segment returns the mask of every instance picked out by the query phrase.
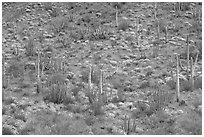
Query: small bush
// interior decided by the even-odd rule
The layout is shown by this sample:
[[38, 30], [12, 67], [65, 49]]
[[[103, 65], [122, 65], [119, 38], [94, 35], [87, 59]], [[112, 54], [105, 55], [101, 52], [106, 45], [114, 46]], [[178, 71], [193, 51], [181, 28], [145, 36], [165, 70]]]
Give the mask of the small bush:
[[15, 135], [11, 129], [7, 127], [3, 127], [2, 132], [3, 135]]
[[104, 113], [104, 111], [102, 107], [102, 103], [98, 101], [96, 101], [92, 103], [91, 106], [92, 111], [93, 109], [93, 113], [95, 116], [99, 115], [103, 115]]
[[202, 90], [202, 77], [198, 77], [200, 78], [195, 79], [194, 84], [194, 88], [197, 89], [201, 88]]
[[15, 78], [23, 76], [24, 71], [22, 70], [24, 70], [23, 67], [24, 69], [23, 64], [16, 62], [11, 62], [11, 63], [7, 70], [6, 69], [6, 73], [7, 73]]
[[89, 134], [88, 131], [88, 127], [85, 122], [82, 118], [75, 119], [69, 116], [69, 113], [68, 115], [64, 114], [60, 114], [54, 113], [47, 111], [42, 110], [32, 114], [30, 118], [26, 124], [23, 128], [24, 129], [31, 135], [80, 135]]
[[132, 36], [128, 36], [124, 39], [129, 42], [133, 42], [134, 41], [134, 37]]
[[26, 53], [24, 53], [28, 56], [34, 56], [36, 52], [35, 49], [36, 51], [35, 47], [35, 43], [33, 38], [29, 38], [29, 41], [28, 39], [27, 43], [25, 47], [26, 49]]
[[166, 85], [170, 87], [171, 90], [176, 89], [176, 82], [172, 80], [168, 80], [166, 83]]
[[190, 81], [188, 81], [184, 80], [186, 81], [181, 81], [180, 84], [180, 91], [191, 91], [192, 87], [191, 89], [191, 85]]
[[173, 99], [173, 93], [169, 92], [167, 89], [166, 90], [164, 86], [160, 87], [156, 87], [158, 86], [154, 87], [154, 90], [152, 94], [148, 100], [149, 100], [150, 110], [154, 112], [160, 111], [164, 109]]
[[126, 31], [130, 26], [130, 22], [125, 20], [121, 22], [120, 22], [118, 26], [118, 30], [121, 30]]
[[178, 121], [179, 125], [180, 123], [181, 128], [185, 130], [188, 134], [197, 135], [201, 135], [202, 133], [202, 117], [200, 117], [197, 113], [193, 111], [189, 111], [189, 113], [188, 113], [183, 116], [182, 115]]
[[95, 40], [105, 40], [109, 39], [109, 33], [108, 28], [107, 28], [103, 26], [98, 26], [98, 27], [92, 30], [91, 33], [90, 40], [94, 41]]
[[64, 31], [69, 27], [69, 23], [67, 19], [68, 18], [66, 18], [62, 16], [58, 16], [58, 17], [53, 18], [50, 25], [50, 28], [54, 34], [59, 34], [59, 33]]
[[59, 104], [63, 103], [67, 105], [68, 104], [73, 103], [74, 100], [73, 99], [67, 88], [64, 85], [54, 84], [50, 86], [49, 89], [48, 93], [47, 94], [44, 98], [44, 100], [49, 100], [47, 101], [52, 102], [58, 104]]
[[13, 98], [9, 97], [8, 98], [4, 98], [3, 102], [5, 105], [9, 105], [16, 102], [15, 101]]
[[18, 119], [23, 121], [26, 122], [26, 118], [24, 114], [22, 113], [15, 113], [14, 115], [15, 119]]

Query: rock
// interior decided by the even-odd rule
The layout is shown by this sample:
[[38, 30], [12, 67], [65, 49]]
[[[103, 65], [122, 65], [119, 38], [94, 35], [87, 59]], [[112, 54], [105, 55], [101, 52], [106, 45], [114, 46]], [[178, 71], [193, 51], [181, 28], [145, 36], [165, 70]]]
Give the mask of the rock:
[[132, 108], [133, 104], [132, 102], [127, 102], [123, 103], [123, 105], [119, 108], [121, 108], [125, 110], [130, 110]]
[[136, 133], [140, 133], [144, 132], [144, 129], [140, 127], [136, 127], [135, 131]]
[[108, 110], [118, 109], [117, 108], [117, 106], [112, 103], [111, 103], [107, 105], [106, 108]]

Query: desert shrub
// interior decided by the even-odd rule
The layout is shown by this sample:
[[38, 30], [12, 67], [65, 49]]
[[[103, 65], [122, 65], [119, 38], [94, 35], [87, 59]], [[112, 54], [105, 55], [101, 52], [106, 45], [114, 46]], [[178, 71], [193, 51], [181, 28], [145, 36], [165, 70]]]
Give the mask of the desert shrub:
[[69, 23], [67, 19], [68, 18], [66, 18], [62, 16], [58, 16], [58, 17], [53, 18], [50, 24], [50, 28], [54, 34], [59, 34], [59, 33], [64, 31], [69, 27]]
[[198, 21], [194, 21], [190, 24], [192, 25], [190, 29], [190, 32], [193, 32], [198, 34], [198, 37], [202, 32], [202, 24]]
[[134, 41], [134, 37], [132, 36], [128, 36], [124, 39], [129, 42], [133, 42]]
[[66, 78], [63, 74], [59, 73], [55, 73], [53, 74], [48, 78], [47, 82], [48, 86], [51, 86], [55, 84], [59, 84], [62, 85], [66, 83]]
[[196, 97], [197, 98], [193, 99], [192, 104], [194, 107], [194, 108], [198, 108], [198, 106], [202, 105], [202, 98]]
[[201, 117], [195, 112], [191, 110], [189, 112], [184, 115], [181, 116], [178, 120], [178, 122], [181, 128], [185, 130], [188, 134], [195, 135], [201, 135], [202, 133], [202, 117]]
[[76, 30], [72, 30], [69, 35], [70, 38], [76, 41], [78, 40], [82, 40], [87, 38], [88, 36], [89, 38], [89, 34], [87, 30], [85, 29], [74, 29]]
[[166, 85], [170, 87], [171, 90], [176, 89], [176, 82], [173, 80], [168, 80], [166, 83]]
[[6, 113], [6, 107], [4, 105], [2, 108], [2, 115], [5, 115]]
[[167, 90], [168, 89], [164, 86], [159, 86], [161, 87], [156, 86], [152, 88], [154, 89], [154, 90], [152, 94], [149, 98], [148, 101], [149, 99], [150, 110], [154, 112], [160, 111], [164, 109], [173, 99], [173, 93]]
[[150, 86], [150, 82], [148, 81], [143, 81], [139, 87], [137, 88], [142, 89], [149, 87]]
[[124, 123], [123, 124], [123, 128], [124, 132], [128, 135], [135, 132], [136, 126], [136, 119], [128, 118], [130, 117], [125, 116]]
[[35, 48], [35, 43], [33, 38], [29, 38], [25, 46], [26, 52], [25, 54], [28, 56], [34, 56], [36, 52], [35, 50], [36, 46]]
[[49, 92], [47, 94], [44, 98], [44, 100], [49, 100], [47, 101], [52, 102], [58, 104], [62, 103], [66, 104], [73, 103], [73, 99], [69, 92], [68, 91], [68, 90], [64, 85], [54, 84], [50, 87], [49, 88]]
[[[193, 46], [189, 46], [189, 59], [192, 57], [195, 61], [197, 54], [201, 54], [202, 52], [199, 51], [197, 47]], [[180, 54], [180, 58], [183, 59], [187, 59], [187, 48]], [[197, 59], [202, 59], [202, 55], [197, 56], [200, 57]]]
[[123, 21], [119, 23], [118, 28], [118, 30], [121, 30], [126, 31], [130, 26], [130, 22], [126, 20], [123, 20]]
[[202, 42], [200, 41], [198, 42], [196, 42], [195, 45], [197, 50], [199, 51], [198, 60], [201, 60], [202, 58]]
[[53, 9], [52, 4], [51, 2], [44, 2], [43, 5], [43, 7], [46, 11], [51, 10]]
[[90, 107], [93, 112], [93, 113], [95, 116], [99, 115], [103, 115], [104, 113], [104, 109], [103, 111], [102, 104], [103, 106], [102, 102], [98, 101], [94, 101], [91, 105], [91, 107]]
[[53, 113], [52, 112], [41, 110], [43, 111], [39, 111], [33, 114], [32, 115], [29, 120], [23, 128], [24, 129], [28, 128], [27, 132], [28, 134], [33, 135], [72, 135], [89, 134], [88, 131], [88, 127], [85, 122], [82, 118], [75, 119], [69, 116], [70, 115]]
[[197, 89], [201, 88], [202, 90], [202, 77], [198, 77], [200, 78], [195, 79], [194, 84], [194, 88]]
[[190, 81], [186, 80], [182, 81], [180, 83], [180, 91], [191, 91], [192, 87], [191, 89], [191, 85]]
[[11, 128], [7, 127], [2, 127], [2, 135], [15, 135], [12, 130]]
[[26, 118], [24, 114], [22, 113], [14, 113], [14, 115], [15, 119], [19, 119], [25, 122], [26, 120]]
[[98, 26], [97, 28], [93, 29], [91, 33], [90, 40], [107, 40], [109, 37], [109, 33], [108, 28], [107, 28], [103, 26]]
[[189, 2], [181, 2], [181, 10], [183, 11], [187, 11], [191, 9], [190, 6], [191, 3]]
[[9, 97], [5, 98], [4, 97], [3, 103], [6, 105], [8, 105], [16, 102], [15, 101], [13, 98]]
[[91, 115], [89, 115], [84, 118], [86, 119], [84, 119], [87, 125], [90, 126], [95, 125], [93, 124], [97, 121], [96, 120], [95, 116]]
[[6, 71], [7, 75], [8, 73], [9, 75], [14, 77], [15, 78], [22, 76], [23, 76], [24, 70], [23, 72], [23, 68], [24, 68], [22, 63], [16, 62], [11, 62], [11, 63], [7, 70]]
[[166, 22], [163, 20], [159, 20], [155, 22], [153, 26], [157, 29], [158, 25], [159, 27], [160, 33], [166, 33], [166, 27], [165, 29], [166, 25]]

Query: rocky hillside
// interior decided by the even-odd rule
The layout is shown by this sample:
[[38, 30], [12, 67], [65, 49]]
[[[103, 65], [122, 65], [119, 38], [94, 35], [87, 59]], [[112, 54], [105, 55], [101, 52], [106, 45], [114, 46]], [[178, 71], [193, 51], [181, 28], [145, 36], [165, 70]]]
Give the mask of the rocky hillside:
[[83, 2], [73, 3], [63, 2], [48, 3], [38, 2], [34, 3], [8, 2], [2, 2], [2, 9], [2, 129], [3, 135], [103, 135], [193, 135], [202, 134], [202, 3], [184, 2], [171, 3], [163, 2], [159, 3], [119, 2], [105, 2], [101, 3]]

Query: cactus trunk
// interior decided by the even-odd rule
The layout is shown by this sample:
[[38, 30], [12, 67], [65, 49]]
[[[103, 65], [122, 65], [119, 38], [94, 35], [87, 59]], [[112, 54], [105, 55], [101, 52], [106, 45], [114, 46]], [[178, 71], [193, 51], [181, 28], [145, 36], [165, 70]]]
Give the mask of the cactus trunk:
[[187, 35], [186, 44], [187, 42], [187, 78], [189, 81], [189, 35]]
[[176, 57], [176, 63], [177, 61], [176, 65], [177, 63], [176, 68], [176, 72], [177, 80], [176, 85], [177, 83], [176, 92], [176, 101], [179, 102], [180, 91], [179, 78], [179, 59], [177, 54]]
[[38, 49], [38, 53], [37, 64], [37, 93], [40, 93], [41, 88], [41, 84], [40, 73], [40, 52]]
[[92, 70], [92, 66], [90, 64], [89, 69], [89, 75], [88, 80], [89, 92], [92, 93], [92, 87], [91, 80]]
[[118, 28], [118, 7], [116, 5], [116, 25]]

